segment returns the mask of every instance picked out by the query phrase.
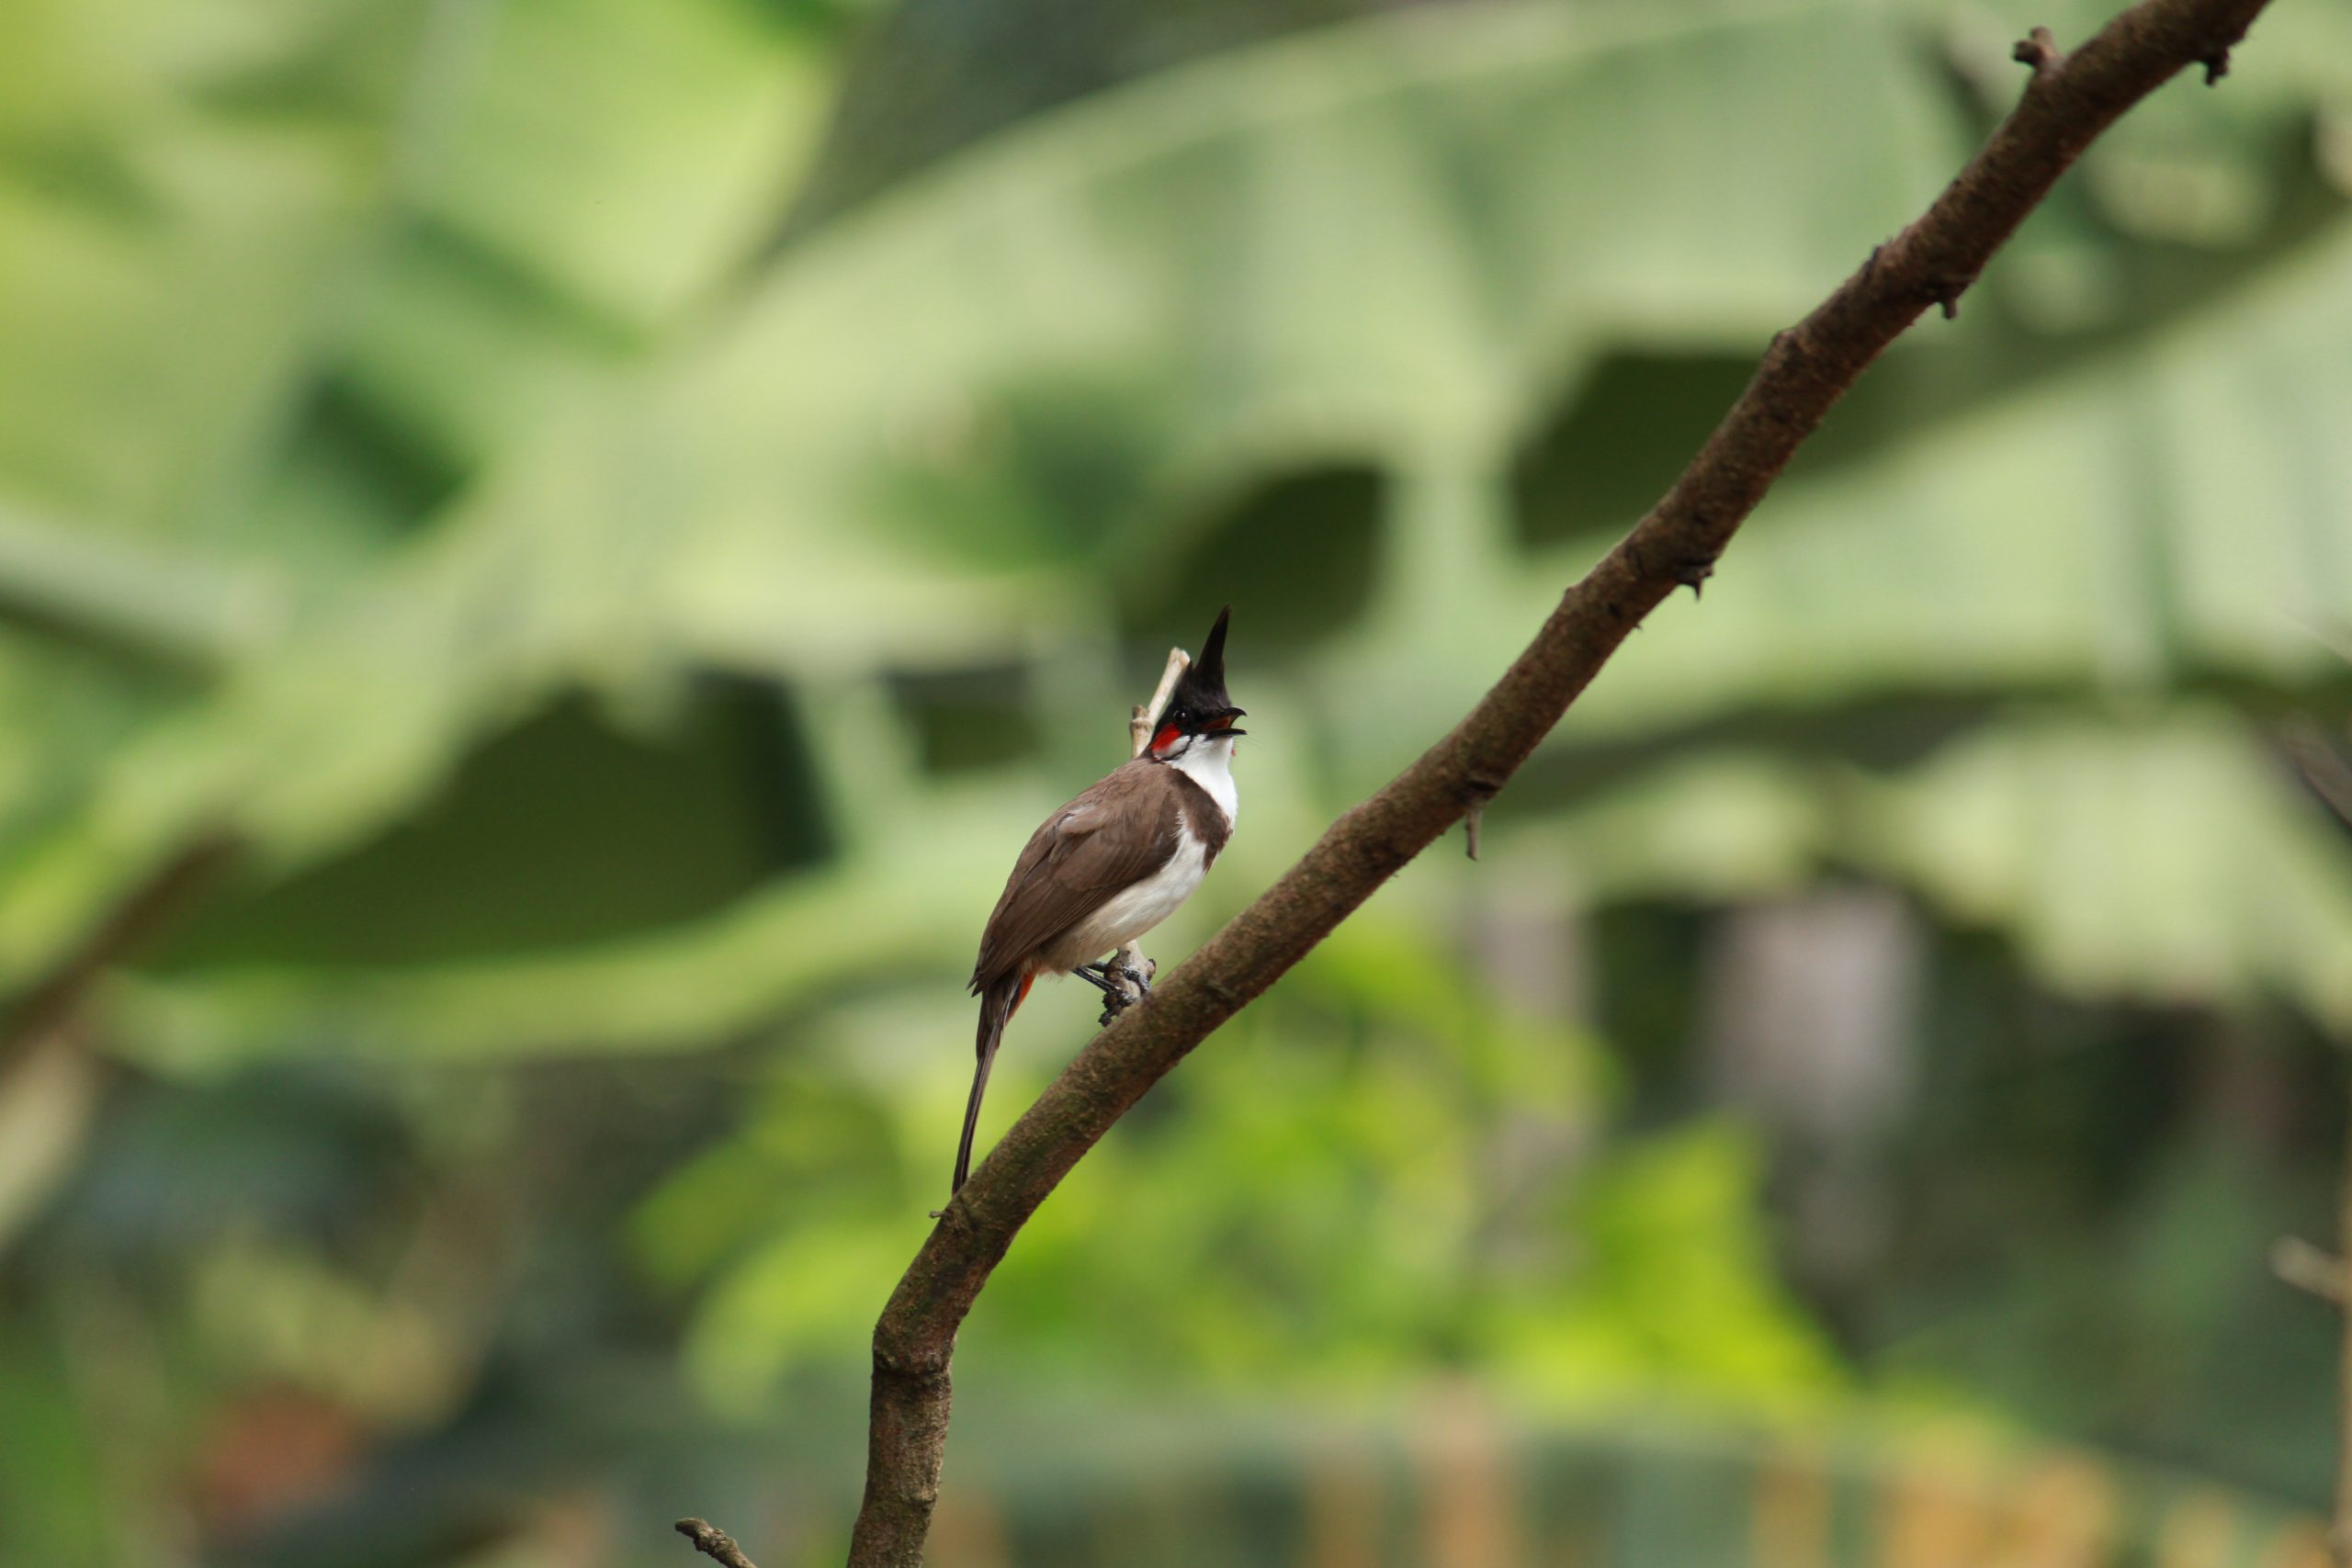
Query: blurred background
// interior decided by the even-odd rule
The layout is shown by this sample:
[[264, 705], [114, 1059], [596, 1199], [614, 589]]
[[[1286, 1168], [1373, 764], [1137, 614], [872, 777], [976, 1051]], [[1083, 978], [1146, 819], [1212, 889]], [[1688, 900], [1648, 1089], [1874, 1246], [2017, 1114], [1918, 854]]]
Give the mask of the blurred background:
[[[839, 1560], [863, 1460], [865, 1336], [944, 1190], [971, 1055], [970, 953], [1010, 859], [1040, 817], [1124, 757], [1126, 709], [1228, 600], [1245, 809], [1215, 876], [1150, 945], [1178, 959], [1475, 701], [1568, 583], [1660, 492], [1782, 327], [1933, 197], [2019, 85], [2008, 45], [2035, 22], [2078, 40], [2105, 9], [2073, 0], [9, 0], [0, 43], [0, 964], [16, 1002], [0, 1039], [0, 1563], [624, 1568], [688, 1560], [668, 1520], [707, 1514], [770, 1568]], [[2315, 1564], [2334, 1461], [2335, 1316], [2267, 1273], [2277, 1236], [2327, 1237], [2346, 1134], [2352, 985], [2352, 4], [2281, 0], [2216, 91], [2177, 81], [2111, 132], [1946, 321], [1927, 320], [1836, 412], [1694, 602], [1662, 608], [1489, 813], [1477, 864], [1449, 836], [1148, 1098], [1039, 1213], [966, 1327], [935, 1561], [946, 1565]], [[1031, 1001], [998, 1069], [985, 1143], [1092, 1032], [1093, 993], [1061, 986]]]

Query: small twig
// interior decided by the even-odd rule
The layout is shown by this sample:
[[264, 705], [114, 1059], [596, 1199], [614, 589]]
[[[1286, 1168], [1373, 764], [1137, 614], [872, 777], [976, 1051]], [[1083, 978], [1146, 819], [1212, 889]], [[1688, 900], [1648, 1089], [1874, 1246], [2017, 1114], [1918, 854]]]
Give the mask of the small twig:
[[2049, 28], [2037, 26], [2032, 28], [2027, 38], [2018, 41], [2013, 48], [2012, 58], [2018, 62], [2030, 66], [2038, 73], [2055, 65], [2061, 58]]
[[2318, 726], [2306, 720], [2290, 725], [2279, 738], [2290, 761], [2308, 788], [2344, 828], [2352, 829], [2352, 767], [2336, 752]]
[[1503, 780], [1479, 773], [1467, 777], [1464, 782], [1470, 798], [1464, 811], [1464, 818], [1467, 857], [1473, 861], [1479, 860], [1481, 829], [1484, 811], [1502, 787]]
[[687, 1517], [677, 1520], [673, 1529], [688, 1539], [696, 1550], [729, 1568], [756, 1568], [729, 1535], [707, 1521], [696, 1517]]
[[2269, 1261], [2274, 1275], [2285, 1284], [2343, 1308], [2352, 1304], [2352, 1272], [2342, 1259], [2296, 1236], [2282, 1236], [2270, 1247]]
[[51, 968], [0, 1009], [0, 1068], [69, 1021], [104, 975], [157, 936], [239, 853], [242, 842], [227, 830], [215, 829], [198, 833], [181, 844], [129, 886]]
[[1133, 708], [1130, 723], [1131, 757], [1140, 757], [1148, 746], [1159, 716], [1171, 696], [1175, 684], [1191, 663], [1191, 657], [1182, 648], [1171, 648], [1162, 676], [1148, 705]]

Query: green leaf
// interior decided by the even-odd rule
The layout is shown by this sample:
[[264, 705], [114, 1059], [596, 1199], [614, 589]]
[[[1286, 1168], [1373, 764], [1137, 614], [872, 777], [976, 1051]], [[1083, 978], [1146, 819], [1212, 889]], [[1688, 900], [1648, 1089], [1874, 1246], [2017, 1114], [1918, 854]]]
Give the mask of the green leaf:
[[[237, 799], [259, 833], [310, 853], [368, 827], [435, 779], [471, 732], [537, 703], [554, 682], [637, 691], [692, 660], [779, 672], [968, 659], [1002, 645], [1016, 611], [1056, 602], [1061, 544], [1109, 544], [1140, 523], [1149, 480], [1172, 464], [1204, 473], [1262, 465], [1277, 439], [1386, 444], [1429, 431], [1499, 430], [1517, 386], [1547, 371], [1591, 312], [1763, 327], [1862, 245], [1878, 219], [1931, 189], [1942, 160], [1933, 118], [1900, 89], [1901, 38], [1840, 6], [1776, 10], [1738, 24], [1586, 22], [1548, 6], [1504, 6], [1469, 17], [1385, 19], [1170, 73], [1009, 137], [793, 251], [737, 316], [639, 396], [615, 392], [469, 494], [420, 550], [348, 601], [326, 604], [294, 643], [169, 739], [130, 759], [102, 813], [149, 823]], [[1858, 146], [1795, 67], [1840, 56], [1885, 133]], [[1685, 125], [1729, 104], [1780, 130], [1714, 156]], [[1697, 251], [1724, 220], [1755, 231], [1738, 269], [1703, 263]], [[1794, 198], [1771, 174], [1827, 160], [1846, 172]], [[1580, 152], [1638, 112], [1645, 132], [1611, 161]], [[1004, 524], [975, 547], [973, 515]]]
[[107, 528], [171, 534], [187, 548], [246, 548], [254, 544], [241, 506], [312, 347], [332, 284], [382, 212], [395, 157], [395, 132], [429, 8], [419, 0], [370, 7], [340, 2], [223, 29], [213, 8], [152, 4], [101, 9], [58, 0], [30, 0], [0, 71], [0, 492]]
[[2085, 998], [2233, 1008], [2281, 998], [2331, 1027], [2352, 1025], [2352, 980], [2340, 959], [2352, 946], [2352, 854], [2244, 716], [2199, 704], [2129, 719], [2044, 708], [1979, 726], [1899, 773], [1864, 773], [1846, 763], [1739, 751], [1703, 753], [1561, 809], [1553, 821], [1498, 834], [1496, 854], [1558, 865], [1593, 902], [1667, 893], [1713, 901], [1747, 899], [1792, 891], [1831, 866], [1857, 868], [1918, 890], [1957, 924], [2001, 930], [2046, 985]]
[[1996, 923], [2014, 933], [2032, 964], [2064, 989], [2092, 996], [2129, 996], [2163, 1002], [2245, 1004], [2265, 997], [2287, 997], [2334, 1027], [2352, 1026], [2352, 977], [2342, 959], [2352, 948], [2352, 861], [2335, 834], [2238, 719], [2217, 709], [2190, 707], [2163, 720], [2098, 729], [2052, 716], [1963, 743], [1873, 803], [1860, 838], [1872, 862], [1916, 882], [1962, 920]]

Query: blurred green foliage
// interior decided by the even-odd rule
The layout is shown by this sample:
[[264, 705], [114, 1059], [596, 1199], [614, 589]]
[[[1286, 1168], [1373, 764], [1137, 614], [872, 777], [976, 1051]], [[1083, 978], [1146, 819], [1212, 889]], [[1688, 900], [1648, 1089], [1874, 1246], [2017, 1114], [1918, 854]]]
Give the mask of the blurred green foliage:
[[[2076, 38], [2102, 11], [1901, 3], [910, 4], [887, 15], [812, 0], [29, 0], [0, 60], [0, 970], [29, 985], [176, 844], [226, 821], [251, 854], [73, 1030], [0, 1064], [0, 1561], [566, 1563], [655, 1560], [661, 1520], [735, 1500], [821, 1558], [857, 1457], [862, 1340], [942, 1185], [966, 1075], [964, 964], [1011, 852], [1040, 813], [1106, 768], [1164, 650], [1232, 601], [1248, 818], [1210, 886], [1154, 945], [1178, 956], [1448, 724], [1694, 448], [1763, 344], [1933, 195], [2016, 86], [2007, 41], [2031, 21]], [[1544, 1420], [1594, 1406], [1798, 1424], [1936, 1415], [2087, 1440], [2308, 1501], [2323, 1493], [2329, 1324], [2260, 1274], [2271, 1234], [2324, 1222], [2352, 1008], [2352, 850], [2278, 744], [2342, 733], [2352, 591], [2352, 6], [2302, 0], [2267, 16], [2222, 91], [2172, 85], [2107, 139], [1946, 323], [1927, 322], [1838, 409], [1695, 605], [1661, 611], [1487, 818], [1484, 863], [1430, 855], [1140, 1108], [1038, 1216], [964, 1337], [958, 1446], [1013, 1518], [1043, 1487], [1079, 1532], [1058, 1399], [1117, 1425], [1179, 1399], [1255, 1410], [1364, 1421], [1457, 1382]], [[1904, 941], [1836, 989], [1898, 997], [1819, 1095], [1790, 1063], [1724, 1066], [1777, 998], [1724, 978], [1746, 923], [1861, 888]], [[1046, 993], [1023, 1016], [989, 1115], [999, 1126], [1089, 1029], [1083, 997]], [[1633, 1495], [1686, 1483], [1636, 1448]], [[1671, 1529], [1625, 1562], [1692, 1561]]]

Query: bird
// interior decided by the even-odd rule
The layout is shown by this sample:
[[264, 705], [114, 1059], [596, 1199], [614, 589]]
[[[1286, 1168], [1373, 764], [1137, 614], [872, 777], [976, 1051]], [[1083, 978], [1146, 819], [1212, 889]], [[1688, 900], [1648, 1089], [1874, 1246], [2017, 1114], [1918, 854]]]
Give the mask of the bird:
[[1238, 804], [1231, 761], [1246, 710], [1232, 705], [1226, 687], [1224, 655], [1230, 605], [1219, 613], [1198, 658], [1182, 671], [1140, 753], [1047, 817], [1023, 849], [983, 931], [968, 989], [979, 998], [976, 1066], [956, 1162], [950, 1196], [966, 1183], [983, 1093], [1006, 1025], [1039, 976], [1069, 973], [1104, 993], [1103, 1025], [1147, 994], [1155, 967], [1134, 945], [1194, 893], [1231, 836]]

